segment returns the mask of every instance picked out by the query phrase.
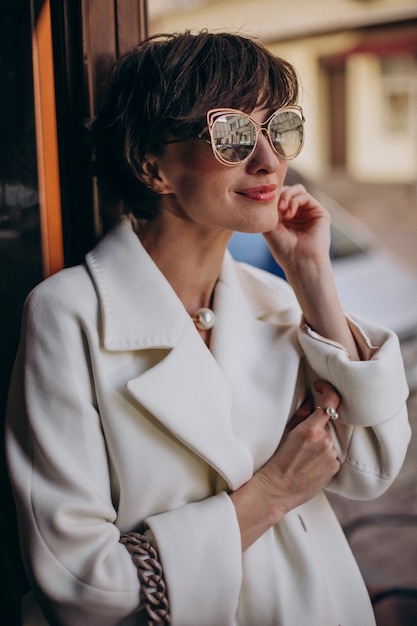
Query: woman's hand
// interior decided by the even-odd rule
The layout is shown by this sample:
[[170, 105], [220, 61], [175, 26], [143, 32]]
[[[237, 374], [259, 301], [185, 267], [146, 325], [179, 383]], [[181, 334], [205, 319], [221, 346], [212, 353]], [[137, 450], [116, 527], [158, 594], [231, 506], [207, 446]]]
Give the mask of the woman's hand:
[[329, 262], [330, 236], [330, 217], [327, 211], [306, 190], [302, 184], [291, 186], [283, 186], [278, 205], [279, 221], [276, 227], [271, 231], [265, 234], [265, 238], [275, 259], [286, 273], [291, 274], [291, 270], [296, 269], [302, 260], [316, 260]]
[[[291, 419], [288, 424], [278, 448], [270, 460], [258, 473], [259, 478], [265, 483], [270, 498], [275, 501], [276, 506], [275, 515], [280, 517], [293, 508], [309, 500], [327, 485], [340, 468], [340, 464], [328, 424], [330, 417], [322, 408], [314, 408], [311, 398], [308, 398]], [[340, 399], [335, 389], [328, 382], [320, 381], [316, 384], [316, 389], [321, 393], [320, 406], [337, 409]]]
[[278, 203], [279, 221], [276, 227], [264, 235], [274, 257], [285, 273], [287, 280], [294, 290], [308, 325], [315, 330], [318, 334], [342, 345], [352, 360], [360, 360], [356, 344], [346, 319], [337, 293], [329, 251], [331, 239], [330, 230], [330, 215], [305, 189], [302, 184], [291, 186], [284, 186]]
[[[309, 500], [325, 487], [340, 468], [340, 464], [328, 424], [330, 417], [322, 408], [315, 409], [310, 397], [299, 409], [289, 422], [279, 445], [272, 458], [242, 487], [230, 495], [235, 506], [241, 532], [243, 550], [245, 550], [269, 528], [277, 523], [287, 512]], [[321, 381], [316, 384], [316, 389], [321, 393], [320, 406], [337, 409], [340, 399], [334, 388], [328, 383]]]

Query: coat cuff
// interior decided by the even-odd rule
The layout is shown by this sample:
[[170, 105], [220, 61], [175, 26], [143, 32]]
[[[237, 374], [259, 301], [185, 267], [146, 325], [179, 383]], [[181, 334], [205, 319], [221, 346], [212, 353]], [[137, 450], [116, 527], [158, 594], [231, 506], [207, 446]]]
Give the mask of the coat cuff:
[[[353, 336], [362, 360], [370, 360], [375, 353], [379, 348], [379, 346], [373, 345], [371, 340], [362, 328], [356, 323], [352, 317], [345, 315], [345, 318]], [[314, 339], [321, 341], [329, 345], [343, 350], [350, 361], [351, 360], [351, 356], [344, 346], [337, 342], [322, 336], [311, 328], [303, 316], [300, 326], [301, 330]]]
[[242, 563], [241, 540], [238, 522], [233, 504], [228, 495], [224, 492], [201, 502], [188, 504], [178, 509], [150, 517], [146, 521], [158, 550], [164, 572], [172, 621], [172, 625], [195, 626], [197, 615], [199, 626], [211, 626], [215, 624], [232, 624], [237, 610], [240, 590], [242, 582]]
[[347, 351], [339, 344], [321, 336], [307, 326], [303, 319], [298, 332], [298, 339], [306, 360], [310, 375], [311, 383], [319, 379], [326, 380], [336, 388], [342, 399], [338, 409], [341, 422], [354, 426], [375, 426], [389, 420], [400, 412], [408, 396], [408, 390], [398, 337], [390, 330], [355, 316], [348, 316], [347, 320], [364, 361], [352, 361]]

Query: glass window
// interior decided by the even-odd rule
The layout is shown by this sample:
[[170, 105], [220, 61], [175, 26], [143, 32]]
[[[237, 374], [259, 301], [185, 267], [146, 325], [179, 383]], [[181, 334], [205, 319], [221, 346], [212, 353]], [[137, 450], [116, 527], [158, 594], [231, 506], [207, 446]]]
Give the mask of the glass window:
[[[35, 125], [32, 80], [30, 5], [26, 0], [1, 0], [0, 5], [0, 234], [0, 412], [3, 419], [11, 370], [18, 344], [23, 303], [30, 289], [42, 279], [42, 260], [40, 236], [39, 207], [36, 159]], [[3, 501], [1, 554], [7, 571], [2, 608], [3, 623], [17, 624], [22, 593], [26, 585], [20, 561], [12, 501], [6, 473], [4, 454], [0, 453], [0, 476]], [[0, 444], [3, 452], [3, 425]]]
[[380, 62], [381, 66], [381, 72], [384, 97], [384, 126], [386, 130], [396, 133], [408, 133], [413, 128], [413, 100], [415, 103], [417, 96], [417, 63], [413, 56], [408, 54], [397, 54], [390, 56], [382, 57]]

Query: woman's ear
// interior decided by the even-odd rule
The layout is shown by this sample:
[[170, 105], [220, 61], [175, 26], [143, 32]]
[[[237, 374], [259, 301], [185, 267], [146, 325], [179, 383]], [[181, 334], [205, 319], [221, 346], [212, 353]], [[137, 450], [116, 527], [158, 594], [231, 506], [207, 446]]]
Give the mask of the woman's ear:
[[147, 186], [157, 193], [162, 194], [167, 194], [172, 193], [172, 190], [158, 166], [158, 159], [153, 155], [146, 155], [143, 163], [142, 164], [143, 174], [142, 176], [143, 180]]

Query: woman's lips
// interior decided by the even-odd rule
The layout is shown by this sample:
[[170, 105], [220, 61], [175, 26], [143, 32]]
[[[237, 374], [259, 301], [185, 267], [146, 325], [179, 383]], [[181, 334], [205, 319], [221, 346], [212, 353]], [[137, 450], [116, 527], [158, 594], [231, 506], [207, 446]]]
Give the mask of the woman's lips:
[[239, 194], [251, 200], [267, 202], [274, 200], [276, 196], [276, 192], [277, 186], [274, 184], [269, 184], [267, 185], [261, 185], [254, 187], [245, 189], [239, 192]]

